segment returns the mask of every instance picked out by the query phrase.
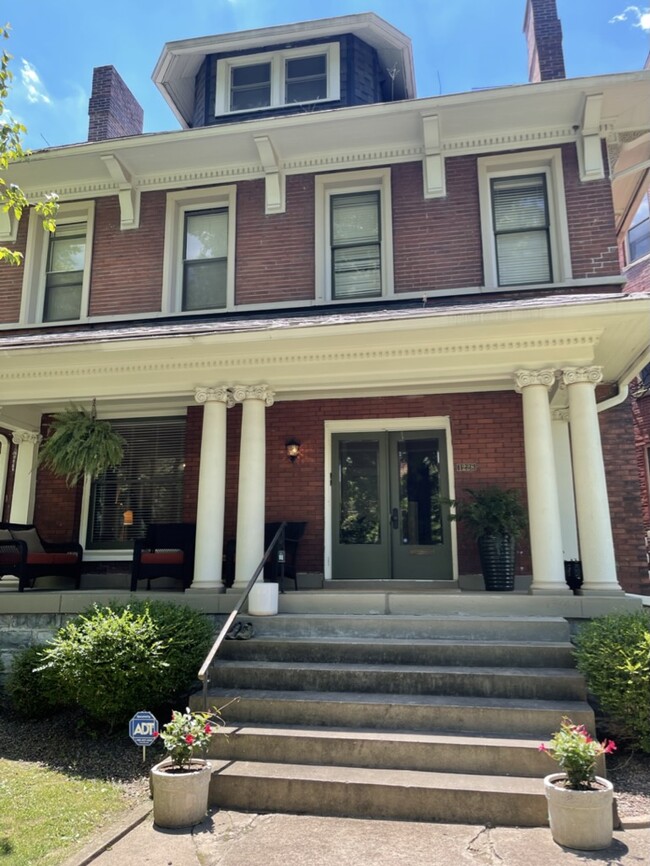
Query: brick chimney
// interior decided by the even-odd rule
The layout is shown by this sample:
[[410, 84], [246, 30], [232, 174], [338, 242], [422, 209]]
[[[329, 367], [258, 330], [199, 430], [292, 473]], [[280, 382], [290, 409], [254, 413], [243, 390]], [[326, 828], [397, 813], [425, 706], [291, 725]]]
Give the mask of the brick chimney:
[[131, 92], [113, 66], [103, 66], [93, 69], [92, 91], [89, 103], [89, 122], [88, 141], [97, 141], [141, 134], [143, 130], [143, 110]]
[[562, 45], [562, 30], [560, 21], [557, 15], [556, 0], [527, 0], [523, 31], [527, 39], [529, 64], [529, 82], [536, 82], [555, 79], [566, 78]]

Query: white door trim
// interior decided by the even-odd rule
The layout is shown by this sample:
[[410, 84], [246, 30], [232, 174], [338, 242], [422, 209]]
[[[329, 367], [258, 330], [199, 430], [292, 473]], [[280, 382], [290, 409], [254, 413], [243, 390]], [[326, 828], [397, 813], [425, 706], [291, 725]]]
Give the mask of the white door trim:
[[[449, 416], [427, 416], [423, 417], [377, 418], [324, 421], [324, 580], [332, 580], [332, 494], [331, 475], [333, 471], [332, 458], [332, 439], [334, 434], [341, 433], [386, 432], [427, 430], [444, 430], [446, 435], [450, 498], [455, 498], [455, 488], [453, 450], [451, 431], [451, 424]], [[451, 534], [453, 579], [458, 581], [458, 566], [456, 524], [451, 521], [450, 528]]]

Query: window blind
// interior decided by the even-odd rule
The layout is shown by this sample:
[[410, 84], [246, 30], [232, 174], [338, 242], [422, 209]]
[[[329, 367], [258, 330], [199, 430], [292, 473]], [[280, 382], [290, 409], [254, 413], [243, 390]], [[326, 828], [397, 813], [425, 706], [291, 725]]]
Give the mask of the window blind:
[[380, 194], [377, 190], [366, 193], [355, 193], [331, 196], [332, 297], [338, 299], [372, 297], [381, 295]]
[[492, 179], [491, 190], [498, 277], [498, 284], [502, 286], [552, 282], [549, 231], [549, 219], [545, 175], [540, 175]]

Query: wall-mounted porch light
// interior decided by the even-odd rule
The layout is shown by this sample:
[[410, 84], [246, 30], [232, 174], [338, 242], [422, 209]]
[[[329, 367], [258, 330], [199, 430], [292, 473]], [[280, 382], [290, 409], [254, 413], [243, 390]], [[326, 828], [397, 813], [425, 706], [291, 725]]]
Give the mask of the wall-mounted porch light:
[[294, 439], [290, 439], [285, 443], [286, 453], [289, 460], [293, 463], [300, 455], [301, 445], [298, 441]]

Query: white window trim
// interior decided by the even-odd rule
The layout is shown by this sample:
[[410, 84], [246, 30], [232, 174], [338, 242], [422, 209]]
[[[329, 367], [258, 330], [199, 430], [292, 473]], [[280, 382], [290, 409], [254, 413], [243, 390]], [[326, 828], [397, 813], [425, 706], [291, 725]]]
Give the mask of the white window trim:
[[217, 208], [226, 208], [228, 212], [227, 277], [226, 306], [222, 308], [210, 308], [204, 311], [212, 313], [233, 309], [235, 305], [235, 267], [236, 185], [185, 190], [167, 193], [163, 271], [162, 313], [167, 314], [198, 314], [201, 310], [182, 311], [184, 220], [185, 214], [190, 211], [211, 210]]
[[47, 258], [51, 233], [43, 228], [41, 217], [31, 208], [29, 216], [27, 246], [25, 252], [20, 319], [20, 324], [41, 323], [54, 327], [70, 322], [87, 321], [90, 292], [95, 205], [94, 201], [61, 204], [56, 219], [57, 226], [82, 222], [86, 222], [86, 247], [79, 319], [43, 323]]
[[[235, 114], [244, 115], [254, 112], [265, 111], [289, 105], [312, 105], [340, 99], [340, 46], [338, 42], [334, 42], [300, 47], [278, 51], [274, 51], [223, 58], [217, 61], [215, 116]], [[288, 60], [324, 54], [326, 58], [327, 95], [324, 99], [285, 103], [285, 62]], [[230, 107], [231, 75], [233, 68], [254, 65], [260, 63], [271, 63], [271, 87], [270, 106], [232, 111]]]
[[646, 192], [641, 198], [636, 208], [634, 209], [633, 214], [625, 231], [624, 239], [625, 239], [625, 263], [626, 268], [638, 265], [638, 264], [647, 260], [650, 258], [650, 253], [647, 253], [634, 259], [631, 256], [629, 242], [629, 233], [636, 225], [634, 221], [643, 201], [646, 196], [650, 201], [650, 192]]
[[[540, 285], [547, 287], [572, 280], [570, 248], [562, 163], [562, 153], [560, 148], [478, 158], [478, 177], [485, 290], [508, 291], [523, 289], [533, 289]], [[553, 281], [549, 283], [521, 286], [498, 286], [496, 246], [492, 210], [490, 183], [492, 179], [544, 173], [546, 180], [549, 220], [549, 234]]]
[[[315, 177], [315, 236], [316, 240], [315, 259], [316, 301], [330, 301], [343, 304], [348, 303], [372, 302], [390, 295], [394, 294], [393, 271], [391, 172], [389, 168], [382, 169], [354, 171], [320, 175]], [[380, 191], [381, 249], [381, 296], [368, 298], [332, 299], [330, 198], [335, 195], [372, 191]]]

